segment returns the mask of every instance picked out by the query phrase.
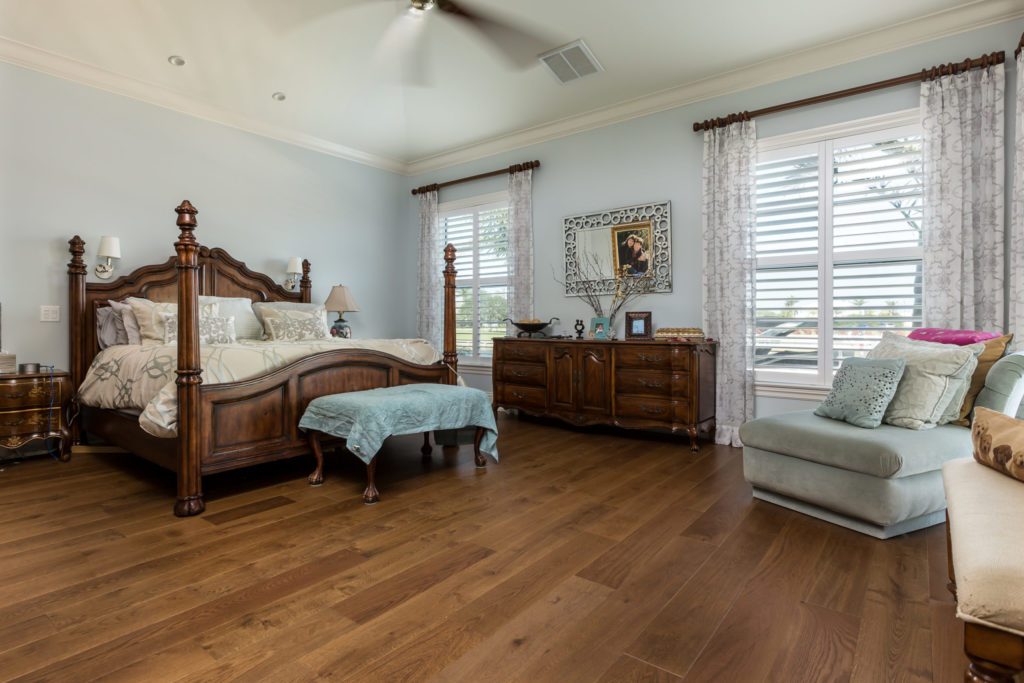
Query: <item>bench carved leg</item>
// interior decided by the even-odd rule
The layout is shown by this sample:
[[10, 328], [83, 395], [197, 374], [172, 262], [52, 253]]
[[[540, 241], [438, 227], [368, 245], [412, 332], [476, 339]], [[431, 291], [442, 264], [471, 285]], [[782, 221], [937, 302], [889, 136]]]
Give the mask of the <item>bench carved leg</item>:
[[316, 458], [316, 468], [314, 472], [309, 475], [308, 480], [311, 486], [320, 486], [323, 482], [323, 455], [319, 440], [318, 432], [311, 431], [308, 438], [309, 444]]
[[367, 465], [367, 485], [363, 495], [364, 504], [373, 504], [379, 501], [379, 493], [375, 485], [375, 471], [377, 460], [376, 455]]
[[963, 679], [970, 683], [978, 682], [991, 683], [1013, 683], [1016, 675], [1024, 671], [1024, 638], [1011, 633], [969, 622], [964, 624], [964, 650], [970, 662]]
[[480, 446], [484, 433], [484, 428], [477, 426], [474, 444], [474, 460], [477, 468], [482, 468], [486, 467], [486, 460], [480, 450]]
[[430, 440], [430, 432], [424, 432], [424, 442], [421, 448], [421, 452], [424, 458], [432, 456], [432, 446]]

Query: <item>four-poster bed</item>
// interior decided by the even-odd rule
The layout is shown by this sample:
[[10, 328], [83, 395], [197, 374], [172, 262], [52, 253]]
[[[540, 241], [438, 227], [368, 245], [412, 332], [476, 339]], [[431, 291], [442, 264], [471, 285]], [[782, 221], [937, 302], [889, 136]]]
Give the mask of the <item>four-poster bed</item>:
[[222, 249], [200, 246], [194, 235], [197, 211], [187, 200], [175, 209], [180, 233], [174, 245], [176, 254], [163, 263], [144, 266], [111, 282], [87, 282], [83, 240], [77, 235], [69, 241], [72, 258], [68, 265], [69, 287], [70, 370], [74, 387], [80, 387], [100, 349], [96, 331], [97, 311], [110, 301], [134, 297], [177, 303], [178, 331], [176, 375], [177, 409], [177, 437], [161, 439], [141, 429], [137, 415], [121, 411], [81, 405], [79, 418], [72, 427], [72, 440], [80, 444], [83, 431], [178, 473], [176, 512], [180, 516], [200, 514], [204, 509], [201, 476], [309, 453], [306, 437], [298, 431], [298, 421], [310, 400], [323, 395], [413, 383], [456, 383], [457, 358], [455, 347], [455, 248], [448, 244], [444, 253], [444, 334], [441, 361], [423, 365], [379, 351], [360, 348], [339, 348], [315, 353], [260, 376], [233, 382], [204, 384], [201, 375], [199, 323], [199, 296], [244, 297], [254, 302], [311, 302], [310, 262], [304, 260], [299, 292], [289, 292], [266, 275], [252, 271]]

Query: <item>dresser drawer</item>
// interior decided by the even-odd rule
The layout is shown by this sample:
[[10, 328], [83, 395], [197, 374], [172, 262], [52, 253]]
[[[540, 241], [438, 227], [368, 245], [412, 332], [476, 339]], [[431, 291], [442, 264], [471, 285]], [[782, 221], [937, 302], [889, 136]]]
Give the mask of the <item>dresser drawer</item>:
[[[0, 410], [36, 407], [49, 407], [51, 403], [51, 387], [48, 379], [43, 381], [22, 380], [6, 381], [0, 381]], [[52, 390], [53, 397], [52, 401], [54, 406], [60, 406], [62, 402], [62, 390], [63, 382], [55, 379]]]
[[535, 386], [544, 386], [546, 383], [547, 370], [545, 365], [539, 364], [516, 364], [510, 363], [499, 367], [498, 372], [500, 381], [516, 384]]
[[0, 436], [12, 436], [44, 432], [61, 431], [61, 409], [57, 407], [51, 411], [49, 408], [28, 410], [11, 411], [0, 413]]
[[547, 346], [543, 343], [496, 341], [495, 345], [497, 352], [497, 356], [500, 360], [507, 361], [524, 361], [528, 362], [545, 363]]
[[517, 385], [498, 385], [496, 388], [499, 394], [499, 403], [506, 406], [521, 407], [528, 409], [545, 410], [547, 403], [547, 390], [542, 387], [536, 387]]
[[668, 397], [672, 395], [674, 376], [668, 373], [627, 368], [628, 369], [616, 369], [615, 376], [615, 394], [629, 394], [659, 397]]
[[650, 349], [639, 346], [620, 347], [615, 349], [615, 357], [616, 367], [627, 367], [652, 370], [669, 370], [673, 368], [673, 354], [676, 358], [675, 366], [677, 370], [689, 370], [690, 354], [684, 349], [673, 349], [664, 345], [652, 346]]
[[685, 400], [671, 400], [652, 398], [616, 396], [615, 406], [616, 410], [616, 416], [638, 418], [660, 421], [688, 421], [690, 412], [690, 403]]

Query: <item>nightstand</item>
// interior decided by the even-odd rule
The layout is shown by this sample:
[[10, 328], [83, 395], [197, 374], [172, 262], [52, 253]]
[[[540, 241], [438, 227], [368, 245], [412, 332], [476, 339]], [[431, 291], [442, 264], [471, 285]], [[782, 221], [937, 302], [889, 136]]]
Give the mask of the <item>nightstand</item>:
[[0, 374], [0, 447], [11, 449], [18, 448], [35, 439], [59, 438], [61, 442], [59, 458], [63, 461], [69, 460], [71, 442], [67, 419], [67, 409], [72, 396], [72, 388], [69, 373], [64, 371], [17, 374]]

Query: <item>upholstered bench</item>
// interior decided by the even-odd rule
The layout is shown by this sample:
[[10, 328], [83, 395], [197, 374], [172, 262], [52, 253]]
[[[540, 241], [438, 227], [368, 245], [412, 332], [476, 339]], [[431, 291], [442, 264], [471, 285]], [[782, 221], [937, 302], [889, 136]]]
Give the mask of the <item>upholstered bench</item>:
[[[864, 429], [841, 421], [815, 415], [812, 411], [799, 411], [755, 419], [742, 426], [744, 476], [752, 486], [755, 497], [880, 538], [887, 538], [943, 522], [946, 502], [942, 483], [941, 466], [947, 461], [972, 455], [970, 429], [950, 424], [921, 431], [884, 424], [874, 429]], [[975, 404], [1013, 416], [1017, 412], [1024, 390], [1024, 353], [1008, 354], [993, 365]]]
[[958, 459], [946, 463], [942, 470], [948, 504], [948, 539], [950, 586], [957, 600], [957, 617], [964, 622], [964, 649], [971, 663], [966, 680], [1011, 682], [1024, 668], [1024, 524], [1024, 484], [971, 459]]
[[323, 483], [323, 456], [319, 435], [324, 434], [345, 439], [347, 449], [362, 460], [367, 466], [367, 486], [363, 495], [364, 503], [371, 504], [379, 501], [379, 493], [375, 485], [376, 456], [387, 436], [423, 433], [425, 437], [422, 453], [426, 456], [430, 454], [429, 433], [435, 430], [457, 429], [469, 426], [477, 426], [474, 450], [476, 467], [485, 467], [484, 453], [498, 460], [496, 423], [486, 393], [474, 388], [437, 384], [410, 384], [397, 386], [322, 396], [310, 401], [299, 423], [299, 428], [309, 431], [309, 442], [317, 461], [316, 470], [308, 477], [312, 486]]

